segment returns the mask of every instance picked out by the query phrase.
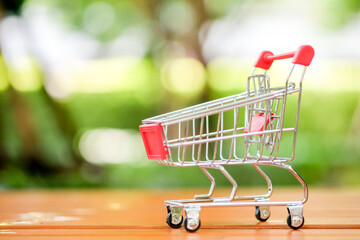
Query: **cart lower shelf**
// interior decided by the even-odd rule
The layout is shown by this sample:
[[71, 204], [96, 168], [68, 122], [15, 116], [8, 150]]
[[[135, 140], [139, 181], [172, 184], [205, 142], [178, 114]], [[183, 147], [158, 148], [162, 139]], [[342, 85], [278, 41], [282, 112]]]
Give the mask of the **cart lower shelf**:
[[[269, 219], [270, 215], [271, 215], [270, 206], [286, 206], [288, 211], [287, 222], [288, 226], [293, 229], [296, 230], [300, 228], [304, 225], [303, 206], [303, 201], [272, 201], [268, 198], [258, 198], [255, 196], [245, 196], [243, 197], [236, 197], [232, 200], [225, 198], [212, 198], [177, 200], [169, 200], [164, 202], [167, 208], [166, 224], [173, 228], [180, 228], [183, 224], [185, 229], [189, 232], [196, 232], [201, 226], [200, 214], [201, 208], [208, 207], [242, 207], [255, 206], [255, 216], [259, 221], [263, 222]], [[185, 213], [185, 219], [183, 216], [183, 209]]]

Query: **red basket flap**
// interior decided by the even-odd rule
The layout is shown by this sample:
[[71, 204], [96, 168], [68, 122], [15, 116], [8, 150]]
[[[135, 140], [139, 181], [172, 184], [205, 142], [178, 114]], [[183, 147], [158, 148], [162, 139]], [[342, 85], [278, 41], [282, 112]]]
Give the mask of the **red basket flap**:
[[[264, 130], [265, 118], [264, 113], [260, 112], [258, 113], [252, 117], [251, 122], [251, 128], [249, 132], [249, 126], [247, 126], [244, 130], [245, 133], [258, 132], [262, 131]], [[266, 120], [266, 124], [265, 128], [266, 130], [266, 127], [269, 122], [269, 115]]]
[[146, 151], [147, 155], [149, 159], [160, 160], [162, 160], [167, 159], [168, 151], [164, 144], [162, 133], [162, 127], [160, 123], [155, 123], [157, 124], [148, 124], [142, 125], [139, 127], [143, 141]]

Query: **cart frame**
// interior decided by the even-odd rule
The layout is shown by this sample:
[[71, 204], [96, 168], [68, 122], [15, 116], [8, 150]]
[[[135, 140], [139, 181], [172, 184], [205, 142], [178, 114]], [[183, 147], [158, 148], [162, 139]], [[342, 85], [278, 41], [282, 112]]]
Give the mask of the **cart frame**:
[[[308, 188], [305, 182], [297, 172], [286, 162], [293, 161], [295, 157], [295, 150], [303, 81], [307, 66], [309, 66], [314, 56], [314, 49], [308, 45], [302, 45], [294, 52], [276, 55], [269, 51], [263, 51], [254, 65], [254, 69], [247, 80], [246, 91], [242, 93], [208, 102], [143, 120], [140, 129], [148, 157], [163, 165], [182, 167], [199, 167], [211, 182], [209, 193], [201, 195], [195, 195], [193, 199], [171, 200], [165, 201], [168, 213], [166, 220], [169, 226], [173, 228], [180, 228], [183, 222], [182, 209], [187, 214], [184, 223], [185, 229], [190, 232], [196, 232], [201, 227], [200, 210], [204, 207], [228, 207], [255, 206], [255, 215], [258, 220], [265, 221], [270, 217], [270, 206], [286, 206], [289, 212], [287, 223], [291, 229], [299, 229], [304, 225], [303, 204], [308, 200]], [[273, 191], [271, 179], [259, 166], [272, 166], [288, 170], [303, 187], [303, 198], [295, 201], [269, 201]], [[263, 194], [248, 196], [237, 196], [237, 183], [225, 168], [224, 165], [239, 165], [242, 164], [250, 164], [266, 181], [268, 191]], [[292, 66], [283, 86], [277, 87], [271, 87], [267, 71], [271, 66], [274, 60], [292, 58]], [[212, 197], [216, 186], [216, 180], [207, 169], [215, 169], [223, 173], [232, 185], [232, 191], [228, 197]], [[297, 107], [291, 127], [284, 127], [287, 100], [290, 95], [297, 95]], [[291, 133], [292, 138], [291, 151], [283, 156], [281, 150], [283, 134]], [[303, 69], [297, 83], [290, 81], [296, 65], [302, 65]], [[258, 69], [263, 69], [263, 73], [256, 73]], [[226, 120], [231, 116], [231, 125]], [[240, 121], [243, 114], [245, 121]]]

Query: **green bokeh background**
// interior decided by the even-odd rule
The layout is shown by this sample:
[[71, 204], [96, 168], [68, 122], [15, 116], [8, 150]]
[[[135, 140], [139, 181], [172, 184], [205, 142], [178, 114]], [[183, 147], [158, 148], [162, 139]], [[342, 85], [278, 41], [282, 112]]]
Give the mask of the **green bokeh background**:
[[[226, 60], [209, 63], [202, 59], [200, 52], [196, 58], [204, 64], [205, 84], [199, 91], [189, 95], [174, 92], [166, 88], [161, 80], [161, 64], [168, 56], [165, 50], [161, 50], [155, 42], [175, 39], [197, 48], [197, 35], [200, 25], [209, 20], [215, 20], [230, 15], [232, 8], [246, 3], [241, 1], [200, 1], [202, 5], [185, 0], [198, 16], [194, 29], [184, 35], [162, 30], [158, 13], [163, 5], [173, 1], [115, 1], [107, 0], [106, 3], [116, 9], [116, 24], [106, 31], [99, 33], [90, 33], [101, 42], [106, 43], [122, 33], [125, 28], [150, 19], [154, 25], [148, 29], [152, 38], [151, 46], [145, 55], [129, 68], [124, 76], [129, 83], [127, 87], [96, 93], [76, 92], [64, 99], [57, 99], [50, 95], [44, 86], [47, 76], [47, 70], [35, 54], [29, 57], [30, 69], [19, 71], [13, 68], [1, 57], [0, 66], [0, 187], [5, 189], [18, 188], [77, 188], [88, 187], [155, 188], [200, 187], [208, 186], [209, 182], [198, 168], [177, 168], [158, 165], [146, 158], [145, 154], [137, 159], [115, 164], [96, 164], [86, 161], [79, 150], [79, 142], [82, 135], [89, 130], [106, 128], [131, 130], [136, 135], [142, 119], [180, 108], [244, 91], [246, 77], [250, 72], [255, 58], [232, 62]], [[315, 58], [305, 77], [295, 162], [291, 163], [308, 184], [315, 186], [360, 186], [360, 59], [329, 59], [315, 54]], [[56, 7], [63, 13], [63, 24], [73, 29], [85, 30], [83, 15], [86, 7], [96, 2], [91, 0], [73, 1], [55, 1], [28, 0], [23, 3], [18, 1], [3, 1], [1, 10], [3, 19], [10, 14], [18, 14], [21, 18], [23, 9], [32, 5], [41, 3], [45, 6]], [[339, 31], [355, 18], [359, 18], [360, 1], [318, 0], [319, 21], [323, 31]], [[250, 166], [235, 166], [228, 168], [240, 185], [260, 185], [265, 183]], [[285, 171], [268, 167], [264, 167], [277, 185], [292, 185], [297, 183]], [[100, 72], [107, 76], [113, 74], [105, 68], [111, 61], [128, 61], [121, 57], [106, 60], [98, 66]], [[286, 74], [282, 65], [269, 71], [269, 75], [274, 78], [284, 78]], [[218, 179], [218, 185], [225, 187], [228, 183], [224, 177], [214, 172]], [[30, 82], [30, 87], [39, 83], [39, 87], [29, 90], [22, 90], [18, 86], [24, 86]], [[275, 4], [282, 4], [282, 1], [271, 1]], [[336, 5], [338, 14], [332, 14]], [[327, 6], [326, 11], [320, 12], [323, 6]], [[262, 1], [254, 1], [255, 7]], [[94, 61], [104, 61], [101, 57]], [[135, 147], [143, 149], [142, 144]], [[295, 107], [296, 102], [289, 102]]]

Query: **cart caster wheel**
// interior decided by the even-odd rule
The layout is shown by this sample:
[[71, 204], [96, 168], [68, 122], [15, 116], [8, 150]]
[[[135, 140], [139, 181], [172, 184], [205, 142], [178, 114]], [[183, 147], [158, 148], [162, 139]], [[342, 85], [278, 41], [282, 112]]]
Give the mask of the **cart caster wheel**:
[[191, 232], [195, 232], [200, 228], [201, 224], [201, 222], [199, 218], [197, 222], [196, 219], [190, 218], [191, 219], [185, 218], [184, 222], [184, 226], [186, 230], [186, 231]]
[[170, 211], [167, 215], [166, 219], [166, 223], [172, 228], [178, 229], [179, 228], [180, 228], [183, 222], [183, 218], [182, 216], [174, 215], [174, 218], [171, 212]]
[[270, 216], [270, 211], [269, 207], [262, 207], [256, 206], [255, 216], [259, 221], [264, 222], [268, 220]]
[[305, 221], [303, 216], [301, 219], [299, 216], [297, 216], [291, 217], [290, 213], [287, 218], [287, 223], [289, 227], [295, 230], [299, 229], [303, 226]]

